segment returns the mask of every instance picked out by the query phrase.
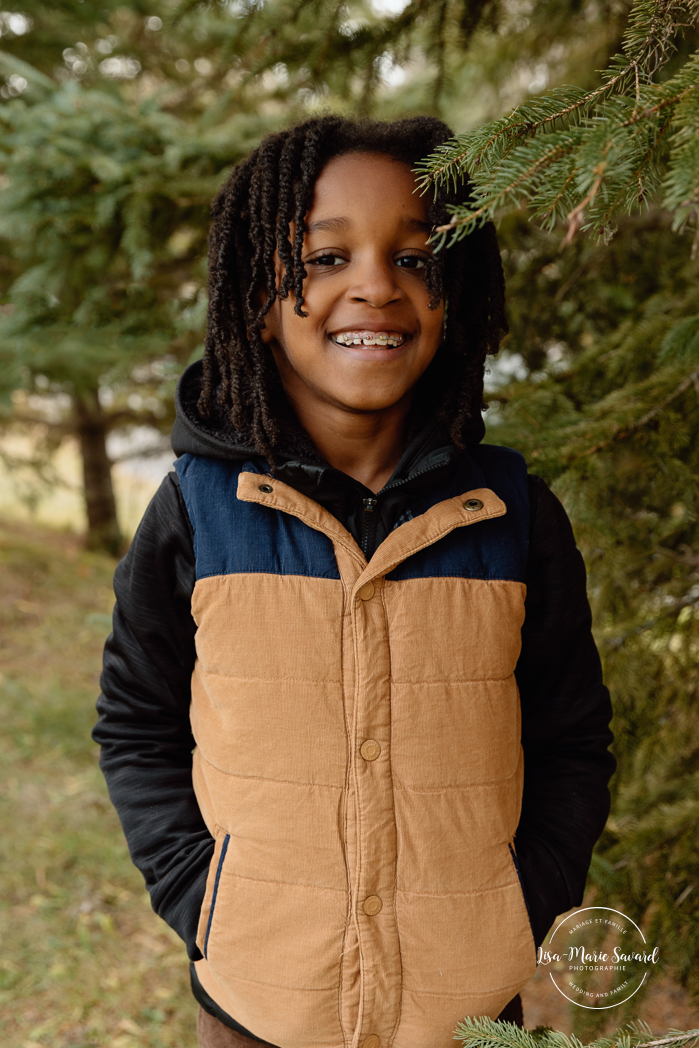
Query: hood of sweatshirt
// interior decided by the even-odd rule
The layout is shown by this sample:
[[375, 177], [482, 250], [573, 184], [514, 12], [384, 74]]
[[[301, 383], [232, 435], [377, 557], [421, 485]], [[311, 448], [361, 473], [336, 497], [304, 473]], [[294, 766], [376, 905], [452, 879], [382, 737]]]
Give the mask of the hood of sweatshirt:
[[[462, 452], [452, 443], [443, 424], [434, 419], [425, 421], [406, 448], [389, 480], [379, 493], [375, 493], [356, 480], [324, 461], [309, 436], [291, 415], [282, 421], [282, 444], [276, 453], [277, 463], [273, 472], [276, 477], [325, 507], [348, 529], [368, 558], [391, 530], [409, 516], [411, 503], [429, 496], [450, 477]], [[197, 409], [202, 380], [202, 361], [197, 361], [186, 369], [179, 381], [176, 394], [176, 420], [171, 437], [174, 454], [178, 456], [187, 453], [207, 457], [249, 462], [261, 472], [271, 472], [269, 466], [247, 437], [234, 429], [225, 411], [221, 410], [204, 420]]]

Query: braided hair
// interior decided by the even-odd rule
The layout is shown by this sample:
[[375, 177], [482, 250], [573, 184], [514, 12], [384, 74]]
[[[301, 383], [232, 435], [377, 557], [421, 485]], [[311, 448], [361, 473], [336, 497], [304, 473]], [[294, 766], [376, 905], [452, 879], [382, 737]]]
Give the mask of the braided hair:
[[[316, 182], [325, 164], [333, 157], [360, 152], [386, 155], [412, 167], [453, 135], [448, 126], [433, 117], [417, 117], [394, 122], [354, 121], [338, 116], [323, 116], [266, 137], [257, 149], [235, 167], [213, 202], [209, 257], [209, 310], [199, 410], [205, 418], [224, 412], [235, 429], [249, 438], [272, 462], [281, 440], [280, 418], [287, 412], [274, 359], [259, 333], [275, 300], [295, 296], [295, 313], [305, 318], [303, 288], [306, 272], [302, 259], [306, 216], [311, 206]], [[432, 309], [443, 299], [448, 303], [445, 340], [418, 384], [412, 407], [414, 418], [435, 415], [446, 425], [455, 444], [460, 448], [482, 436], [483, 380], [486, 354], [497, 352], [502, 335], [507, 331], [503, 274], [494, 226], [489, 222], [453, 246], [433, 256], [423, 271]], [[448, 205], [468, 198], [468, 186], [456, 191], [442, 186], [427, 208], [429, 222], [435, 226], [449, 221]], [[277, 287], [275, 250], [284, 272]], [[290, 237], [291, 222], [295, 224], [293, 243]]]

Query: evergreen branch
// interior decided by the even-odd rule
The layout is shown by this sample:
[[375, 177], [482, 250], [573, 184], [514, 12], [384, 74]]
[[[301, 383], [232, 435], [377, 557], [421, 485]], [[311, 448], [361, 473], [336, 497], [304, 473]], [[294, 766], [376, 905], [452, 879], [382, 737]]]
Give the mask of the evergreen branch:
[[540, 213], [540, 218], [544, 220], [550, 217], [555, 218], [556, 211], [564, 198], [569, 191], [572, 183], [574, 182], [577, 172], [574, 168], [568, 175], [557, 194], [550, 205], [546, 209]]
[[562, 242], [562, 247], [571, 243], [576, 233], [582, 224], [584, 217], [584, 211], [588, 204], [592, 202], [602, 184], [604, 177], [604, 166], [599, 164], [595, 170], [599, 172], [590, 190], [580, 203], [568, 213], [567, 217], [569, 224], [566, 234]]
[[[574, 1034], [569, 1036], [549, 1028], [541, 1028], [531, 1031], [518, 1027], [512, 1023], [486, 1018], [467, 1017], [464, 1021], [458, 1024], [453, 1037], [461, 1041], [464, 1048], [586, 1048]], [[653, 1048], [664, 1048], [671, 1045], [680, 1046], [699, 1039], [699, 1029], [672, 1032], [666, 1037], [654, 1038], [649, 1028], [643, 1024], [630, 1023], [628, 1027], [617, 1030], [614, 1034], [591, 1041], [587, 1048]]]
[[[631, 212], [652, 200], [660, 188], [662, 165], [668, 169], [666, 207], [671, 199], [679, 229], [696, 217], [699, 200], [699, 155], [695, 142], [698, 55], [693, 55], [672, 79], [661, 85], [651, 83], [652, 76], [673, 51], [673, 37], [684, 27], [680, 18], [689, 12], [693, 21], [699, 17], [699, 4], [660, 0], [635, 0], [622, 55], [617, 55], [610, 63], [600, 86], [586, 93], [576, 88], [558, 88], [518, 106], [510, 115], [447, 143], [415, 168], [422, 193], [431, 185], [454, 184], [471, 177], [471, 201], [452, 207], [449, 222], [436, 228], [433, 242], [437, 250], [462, 238], [478, 225], [495, 218], [501, 210], [528, 205], [533, 218], [550, 229], [557, 217], [568, 219], [564, 247], [584, 225], [608, 239], [618, 212]], [[670, 124], [678, 128], [668, 148], [662, 144]], [[679, 111], [691, 118], [682, 125], [677, 121]], [[650, 141], [645, 147], [636, 129]], [[566, 154], [571, 162], [560, 164]]]
[[[424, 192], [432, 183], [451, 179], [453, 167], [462, 167], [470, 161], [478, 165], [503, 136], [513, 140], [510, 147], [523, 137], [532, 137], [548, 125], [553, 125], [582, 110], [590, 110], [595, 102], [623, 82], [631, 72], [637, 73], [639, 64], [635, 59], [597, 88], [582, 95], [567, 105], [546, 112], [538, 118], [526, 119], [526, 113], [546, 105], [547, 95], [523, 105], [517, 106], [509, 116], [486, 126], [495, 128], [478, 148], [478, 154], [475, 158], [471, 157], [470, 135], [459, 136], [455, 143], [466, 142], [465, 148], [454, 151], [454, 146], [445, 145], [434, 157], [438, 158], [441, 152], [449, 158], [441, 165], [431, 163], [432, 157], [417, 169], [424, 172], [420, 186]], [[519, 122], [515, 119], [518, 113], [525, 113], [525, 118]], [[554, 89], [549, 97], [555, 98], [558, 92]]]
[[648, 107], [638, 114], [635, 113], [632, 117], [622, 123], [620, 127], [624, 128], [632, 126], [646, 119], [650, 116], [661, 111], [671, 105], [675, 105], [683, 98], [690, 93], [695, 92], [699, 89], [699, 85], [691, 85], [673, 96], [666, 98], [655, 106]]
[[314, 76], [317, 77], [325, 62], [339, 23], [341, 15], [342, 3], [335, 3], [332, 7], [332, 11], [318, 57], [317, 57], [312, 71]]
[[[625, 71], [617, 77], [565, 107], [556, 111], [549, 113], [537, 120], [515, 122], [515, 116], [525, 106], [517, 106], [509, 117], [495, 122], [495, 129], [479, 147], [476, 157], [471, 157], [470, 136], [460, 136], [457, 141], [466, 141], [467, 145], [462, 149], [452, 153], [453, 147], [444, 146], [440, 152], [447, 154], [448, 158], [441, 166], [430, 161], [434, 158], [430, 157], [415, 170], [422, 175], [419, 185], [423, 194], [433, 182], [438, 184], [452, 179], [455, 168], [464, 169], [470, 159], [473, 166], [480, 164], [502, 137], [509, 139], [507, 152], [499, 159], [500, 163], [521, 138], [531, 137], [547, 125], [552, 124], [585, 107], [589, 108], [598, 97], [608, 92], [633, 66], [629, 65]], [[439, 157], [438, 152], [432, 157]]]
[[[598, 194], [605, 180], [610, 177], [620, 184], [620, 190], [593, 224], [597, 230], [608, 227], [614, 213], [622, 207], [630, 211], [634, 205], [627, 192], [633, 182], [635, 203], [639, 205], [651, 197], [655, 176], [649, 171], [650, 185], [646, 186], [642, 178], [675, 116], [672, 112], [660, 125], [650, 121], [664, 111], [675, 108], [699, 92], [695, 83], [672, 92], [655, 104], [622, 119], [620, 113], [604, 111], [595, 119], [577, 130], [563, 146], [558, 135], [544, 134], [540, 140], [543, 146], [553, 139], [550, 148], [534, 158], [531, 145], [521, 145], [512, 153], [515, 143], [511, 142], [502, 157], [492, 161], [490, 170], [485, 163], [477, 171], [472, 197], [474, 206], [455, 206], [450, 221], [436, 228], [435, 233], [443, 238], [445, 233], [459, 231], [459, 237], [466, 235], [476, 224], [494, 218], [499, 209], [509, 206], [521, 206], [521, 195], [513, 202], [513, 196], [518, 189], [528, 204], [542, 198], [533, 213], [541, 222], [553, 217], [576, 181], [580, 183], [583, 172], [583, 151], [594, 147], [597, 139], [606, 141], [592, 170], [593, 181], [582, 198], [566, 215], [569, 225], [563, 244], [568, 244], [583, 224], [585, 210]], [[655, 136], [655, 145], [649, 148], [631, 176], [621, 180], [623, 157], [607, 169], [607, 154], [613, 146], [617, 152], [624, 147], [618, 133], [648, 123], [648, 133]], [[556, 183], [547, 175], [566, 153], [574, 158], [574, 163], [560, 187], [556, 186], [553, 200], [546, 196]], [[504, 187], [494, 189], [506, 174], [514, 175]], [[685, 198], [680, 205], [689, 211], [690, 198]], [[523, 170], [522, 159], [530, 163]]]
[[668, 1045], [683, 1044], [688, 1041], [699, 1039], [699, 1029], [689, 1031], [675, 1034], [664, 1038], [649, 1040], [640, 1040], [635, 1042], [645, 1048], [659, 1048], [659, 1046]]
[[681, 20], [694, 5], [692, 0], [678, 3], [674, 0], [663, 0], [656, 4], [648, 3], [648, 0], [642, 0], [635, 5], [630, 14], [628, 24], [622, 43], [622, 51], [628, 55], [645, 56], [646, 61], [653, 57], [660, 61], [672, 48], [672, 39], [677, 26], [682, 24]]
[[432, 104], [437, 105], [441, 95], [446, 76], [445, 60], [446, 48], [445, 30], [447, 14], [447, 0], [441, 0], [438, 8], [435, 31], [435, 42], [434, 53], [436, 57], [436, 73], [432, 89]]
[[[621, 207], [623, 198], [633, 186], [637, 204], [641, 206], [645, 202], [649, 202], [651, 195], [651, 186], [647, 185], [652, 178], [652, 173], [651, 163], [658, 152], [671, 125], [671, 119], [667, 119], [655, 133], [652, 143], [641, 158], [628, 183], [621, 185], [617, 194], [610, 199], [604, 210], [601, 227], [605, 228], [611, 225], [615, 212]], [[649, 173], [645, 185], [643, 177], [648, 171]], [[566, 238], [561, 246], [571, 242]], [[582, 226], [582, 213], [580, 224]]]
[[609, 437], [584, 451], [584, 455], [591, 455], [609, 446], [615, 442], [626, 438], [641, 429], [660, 414], [667, 406], [688, 389], [699, 381], [699, 368], [696, 368], [678, 384], [674, 390], [638, 420], [625, 426], [619, 426], [613, 427]]
[[51, 92], [55, 89], [56, 84], [52, 79], [41, 72], [33, 66], [10, 53], [4, 51], [0, 51], [0, 68], [4, 71], [13, 72], [23, 76], [29, 83], [45, 91]]
[[[673, 601], [663, 609], [661, 613], [654, 618], [646, 621], [619, 634], [609, 637], [603, 638], [602, 643], [607, 649], [619, 649], [629, 640], [653, 629], [666, 620], [677, 616], [679, 612], [688, 607], [695, 608], [699, 603], [699, 597], [686, 597]], [[659, 1045], [676, 1042], [671, 1039], [666, 1038], [653, 1042], [645, 1042], [643, 1048], [647, 1045]], [[673, 551], [661, 550], [678, 559]], [[687, 1039], [692, 1035], [688, 1034]]]
[[495, 207], [504, 202], [524, 182], [535, 174], [542, 167], [549, 166], [552, 161], [564, 155], [569, 150], [562, 146], [558, 146], [551, 149], [536, 161], [525, 171], [520, 174], [515, 180], [498, 192], [494, 193], [483, 205], [474, 211], [469, 213], [465, 218], [457, 214], [453, 216], [449, 223], [436, 227], [435, 232], [442, 234], [447, 233], [452, 230], [467, 222], [472, 225], [482, 216], [486, 215], [489, 217]]

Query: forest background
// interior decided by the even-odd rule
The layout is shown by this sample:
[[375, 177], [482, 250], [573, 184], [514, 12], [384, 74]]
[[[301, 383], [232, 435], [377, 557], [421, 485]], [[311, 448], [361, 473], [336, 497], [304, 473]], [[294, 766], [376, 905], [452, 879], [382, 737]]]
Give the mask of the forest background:
[[[205, 253], [209, 201], [228, 169], [268, 132], [312, 113], [330, 111], [390, 118], [424, 112], [440, 114], [463, 137], [424, 167], [425, 180], [477, 175], [472, 207], [456, 214], [443, 239], [464, 234], [480, 217], [496, 216], [507, 274], [510, 334], [488, 377], [488, 440], [519, 448], [565, 502], [587, 564], [596, 631], [614, 701], [617, 759], [612, 815], [594, 856], [586, 899], [627, 912], [662, 949], [662, 967], [699, 1005], [699, 722], [697, 711], [699, 632], [699, 280], [699, 82], [697, 4], [614, 0], [346, 0], [229, 0], [211, 3], [17, 0], [0, 18], [0, 421], [6, 486], [23, 484], [27, 503], [36, 506], [61, 480], [56, 463], [62, 448], [76, 448], [82, 461], [87, 553], [68, 539], [9, 526], [3, 543], [7, 666], [1, 682], [10, 731], [2, 756], [9, 783], [3, 817], [16, 839], [0, 914], [23, 948], [0, 963], [0, 993], [17, 1044], [187, 1044], [162, 968], [175, 948], [165, 932], [145, 931], [120, 838], [87, 841], [88, 831], [110, 820], [87, 741], [98, 652], [109, 606], [108, 575], [127, 537], [113, 490], [113, 459], [162, 452], [171, 424], [174, 383], [183, 367], [201, 353], [206, 305]], [[139, 1009], [136, 983], [119, 969], [87, 971], [86, 957], [118, 952], [124, 935], [131, 935], [133, 971], [144, 976], [138, 941], [151, 943], [156, 1001]], [[17, 838], [17, 810], [30, 814]]]

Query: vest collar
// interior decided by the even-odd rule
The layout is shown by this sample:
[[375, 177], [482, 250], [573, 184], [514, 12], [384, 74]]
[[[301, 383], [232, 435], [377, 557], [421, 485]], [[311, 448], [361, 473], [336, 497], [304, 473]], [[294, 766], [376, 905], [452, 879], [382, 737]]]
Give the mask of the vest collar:
[[[447, 486], [461, 453], [451, 441], [445, 426], [433, 418], [424, 423], [407, 447], [388, 482], [379, 493], [375, 493], [353, 478], [323, 461], [305, 433], [287, 419], [284, 426], [284, 447], [278, 451], [274, 477], [321, 505], [339, 521], [369, 558], [398, 524], [410, 518], [417, 505], [430, 501], [430, 496]], [[234, 431], [224, 412], [209, 420], [201, 419], [197, 406], [201, 385], [201, 360], [184, 371], [179, 381], [176, 396], [177, 419], [172, 435], [173, 449], [177, 455], [188, 453], [208, 457], [247, 461], [259, 472], [269, 472], [269, 466], [243, 435]]]
[[[387, 574], [405, 559], [438, 541], [455, 529], [503, 515], [507, 512], [506, 504], [489, 488], [474, 488], [438, 502], [416, 517], [407, 521], [389, 535], [368, 562], [354, 538], [335, 516], [316, 501], [276, 478], [268, 478], [258, 473], [243, 471], [238, 478], [237, 496], [241, 501], [256, 503], [295, 516], [312, 528], [326, 535], [347, 554], [354, 567], [353, 588], [359, 588], [366, 583]], [[480, 502], [480, 507], [474, 508], [475, 501]]]

